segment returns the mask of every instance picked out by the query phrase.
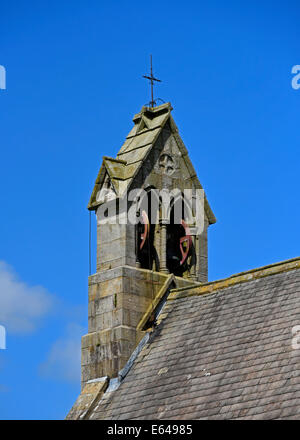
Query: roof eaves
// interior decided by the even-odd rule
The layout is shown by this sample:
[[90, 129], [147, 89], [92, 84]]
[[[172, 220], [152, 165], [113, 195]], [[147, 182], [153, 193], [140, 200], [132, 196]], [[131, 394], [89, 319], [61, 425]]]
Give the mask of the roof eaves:
[[95, 182], [93, 190], [87, 207], [88, 210], [94, 210], [99, 205], [93, 200], [96, 198], [96, 194], [98, 190], [98, 188], [97, 186], [101, 180], [102, 174], [105, 173], [106, 169], [104, 162], [104, 160], [102, 160], [102, 163], [96, 179]]
[[115, 163], [123, 168], [121, 171], [123, 174], [123, 170], [126, 165], [126, 161], [119, 159], [112, 158], [107, 156], [103, 156], [101, 166], [94, 185], [93, 191], [88, 204], [87, 209], [90, 210], [95, 210], [99, 203], [96, 201], [94, 201], [96, 194], [98, 190], [98, 185], [101, 184], [106, 172], [107, 172], [110, 178], [114, 188], [114, 189], [118, 195], [118, 189], [116, 184], [118, 180], [125, 180], [123, 176], [124, 175], [115, 175], [112, 171], [109, 162]]

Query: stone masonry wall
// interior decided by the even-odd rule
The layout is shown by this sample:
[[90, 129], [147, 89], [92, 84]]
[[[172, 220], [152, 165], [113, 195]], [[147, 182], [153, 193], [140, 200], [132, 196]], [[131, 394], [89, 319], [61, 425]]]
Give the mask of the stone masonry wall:
[[119, 370], [123, 368], [144, 333], [136, 331], [136, 327], [151, 302], [166, 280], [167, 275], [147, 270], [124, 266], [97, 273], [89, 278], [89, 303], [88, 334], [82, 337], [82, 386], [89, 380], [105, 376], [116, 377]]

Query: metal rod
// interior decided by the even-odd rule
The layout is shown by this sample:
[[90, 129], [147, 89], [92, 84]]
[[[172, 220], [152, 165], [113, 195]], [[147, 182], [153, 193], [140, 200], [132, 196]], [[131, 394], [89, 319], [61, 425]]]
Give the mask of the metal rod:
[[91, 211], [89, 211], [89, 240], [89, 277], [91, 274]]
[[151, 97], [150, 106], [153, 108], [155, 106], [154, 93], [153, 87], [154, 85], [154, 81], [161, 82], [161, 80], [153, 76], [152, 56], [153, 55], [150, 55], [150, 76], [148, 75], [143, 75], [143, 78], [149, 79], [150, 80], [151, 88]]

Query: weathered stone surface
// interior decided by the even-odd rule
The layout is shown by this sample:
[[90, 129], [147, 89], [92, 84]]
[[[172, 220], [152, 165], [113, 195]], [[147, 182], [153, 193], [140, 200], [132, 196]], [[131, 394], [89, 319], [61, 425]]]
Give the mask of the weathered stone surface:
[[[164, 189], [172, 190], [176, 188], [180, 190], [196, 188], [202, 188], [191, 162], [186, 149], [171, 115], [172, 106], [168, 103], [152, 109], [143, 107], [140, 113], [133, 118], [135, 126], [128, 136], [116, 159], [105, 157], [96, 181], [89, 205], [89, 209], [96, 211], [102, 202], [96, 198], [103, 185], [108, 185], [114, 191], [116, 198], [121, 198], [130, 190], [136, 188], [146, 188], [153, 187], [159, 190]], [[115, 225], [103, 224], [97, 227], [97, 271], [102, 271], [123, 265], [136, 266], [135, 251], [135, 235], [133, 225]], [[207, 227], [216, 221], [205, 196], [205, 212], [206, 224], [204, 232], [198, 240], [200, 245], [194, 248], [195, 257], [193, 259], [196, 269], [188, 266], [182, 277], [189, 277], [202, 282], [207, 280]], [[162, 255], [160, 241], [156, 238], [154, 244], [157, 256], [156, 264], [158, 272]], [[156, 232], [160, 232], [158, 226]], [[164, 265], [162, 271], [166, 271]]]
[[106, 389], [109, 381], [107, 377], [104, 377], [94, 382], [87, 383], [70, 411], [65, 419], [85, 419], [88, 415], [93, 409], [97, 402], [99, 401]]
[[90, 419], [300, 419], [300, 372], [299, 368], [300, 350], [292, 348], [292, 327], [300, 324], [300, 258], [241, 274], [194, 288], [184, 288], [171, 293], [149, 342], [141, 351], [128, 374], [115, 392], [105, 394], [90, 414]]
[[[147, 245], [142, 250], [142, 223], [138, 227], [127, 221], [127, 212], [132, 204], [132, 200], [126, 205], [124, 198], [128, 191], [134, 189], [177, 189], [181, 195], [185, 189], [202, 188], [188, 157], [187, 151], [179, 135], [171, 114], [172, 107], [169, 103], [153, 108], [143, 107], [140, 113], [134, 116], [134, 127], [129, 134], [116, 159], [104, 157], [97, 177], [88, 208], [95, 211], [97, 216], [97, 273], [89, 277], [88, 334], [82, 338], [82, 390], [89, 381], [103, 376], [116, 377], [129, 359], [143, 335], [143, 330], [152, 325], [155, 318], [153, 311], [164, 301], [171, 287], [183, 287], [198, 280], [207, 281], [207, 259], [206, 228], [216, 220], [206, 200], [204, 216], [206, 223], [200, 246], [196, 246], [196, 232], [193, 236], [193, 241], [186, 241], [182, 244], [181, 238], [187, 233], [185, 227], [172, 223], [170, 207], [167, 215], [163, 215], [161, 202], [158, 198], [158, 208], [155, 221], [149, 216], [151, 224], [148, 230]], [[182, 246], [186, 247], [190, 243], [188, 258], [181, 262], [184, 252]], [[166, 283], [170, 271], [179, 276], [172, 276], [170, 284]], [[103, 222], [103, 217], [108, 217], [114, 221]], [[181, 214], [181, 218], [186, 220], [185, 214]], [[145, 318], [140, 328], [141, 318]], [[183, 202], [176, 200], [175, 204]]]
[[[165, 274], [152, 272], [148, 270], [127, 266], [123, 266], [98, 273], [89, 278], [89, 310], [88, 329], [89, 333], [82, 338], [82, 387], [89, 380], [102, 376], [116, 377], [118, 373], [124, 366], [140, 340], [141, 334], [137, 327], [140, 320], [167, 278]], [[191, 284], [186, 280], [177, 277], [176, 286], [180, 287], [185, 284]]]

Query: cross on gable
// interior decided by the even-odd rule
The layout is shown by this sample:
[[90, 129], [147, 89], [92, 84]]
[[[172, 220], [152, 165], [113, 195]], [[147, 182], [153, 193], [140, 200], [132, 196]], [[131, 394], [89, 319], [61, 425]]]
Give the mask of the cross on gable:
[[150, 76], [148, 75], [143, 75], [143, 78], [145, 78], [150, 80], [151, 88], [151, 96], [150, 107], [152, 107], [152, 108], [156, 105], [156, 101], [154, 99], [153, 93], [153, 89], [154, 81], [159, 82], [161, 82], [162, 81], [158, 79], [153, 76], [152, 59], [152, 55], [150, 55]]

